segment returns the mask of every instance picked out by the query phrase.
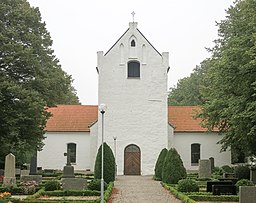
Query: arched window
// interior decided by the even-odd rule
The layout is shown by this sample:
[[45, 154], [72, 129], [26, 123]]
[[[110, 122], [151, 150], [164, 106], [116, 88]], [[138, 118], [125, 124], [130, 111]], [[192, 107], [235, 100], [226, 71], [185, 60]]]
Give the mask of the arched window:
[[131, 43], [131, 47], [135, 47], [136, 46], [135, 41], [136, 40], [132, 40]]
[[128, 63], [128, 78], [134, 77], [138, 77], [136, 78], [140, 77], [140, 63], [136, 61], [131, 61], [129, 62]]
[[67, 146], [67, 151], [70, 150], [70, 162], [72, 163], [76, 163], [76, 144], [74, 143], [68, 143]]
[[191, 165], [193, 166], [197, 166], [199, 164], [200, 154], [200, 144], [196, 143], [195, 144], [191, 144]]

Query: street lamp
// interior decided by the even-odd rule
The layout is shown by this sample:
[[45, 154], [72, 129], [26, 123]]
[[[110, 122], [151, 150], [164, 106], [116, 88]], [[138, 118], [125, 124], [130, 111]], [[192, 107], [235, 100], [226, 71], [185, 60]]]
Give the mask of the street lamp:
[[115, 163], [115, 177], [117, 174], [117, 163], [116, 158], [117, 160], [116, 155], [116, 144], [117, 136], [115, 136], [113, 137], [114, 141], [114, 149]]
[[99, 109], [99, 110], [102, 115], [102, 153], [101, 168], [101, 203], [104, 203], [104, 171], [103, 167], [104, 163], [104, 114], [106, 110], [106, 105], [104, 104], [100, 104]]

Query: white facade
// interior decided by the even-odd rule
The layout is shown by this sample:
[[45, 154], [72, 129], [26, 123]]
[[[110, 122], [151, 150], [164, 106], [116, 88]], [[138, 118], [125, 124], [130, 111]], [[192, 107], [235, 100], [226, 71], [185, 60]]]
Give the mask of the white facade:
[[[125, 152], [128, 146], [133, 145], [138, 147], [140, 151], [140, 157], [139, 162], [141, 175], [153, 175], [156, 161], [160, 152], [164, 148], [176, 148], [182, 159], [187, 170], [198, 170], [199, 167], [191, 164], [191, 144], [200, 144], [200, 158], [205, 159], [214, 158], [216, 166], [231, 165], [231, 155], [230, 151], [220, 153], [221, 146], [216, 143], [223, 138], [216, 133], [208, 133], [201, 129], [198, 121], [195, 122], [188, 111], [192, 111], [193, 107], [180, 107], [176, 109], [167, 106], [167, 76], [169, 65], [169, 56], [167, 52], [160, 54], [141, 33], [137, 28], [137, 23], [130, 23], [129, 28], [106, 54], [101, 51], [97, 53], [98, 87], [98, 92], [99, 104], [105, 103], [108, 106], [104, 115], [104, 141], [109, 145], [116, 156], [117, 170], [118, 175], [125, 175]], [[42, 151], [38, 153], [38, 166], [44, 169], [63, 169], [67, 160], [63, 153], [67, 151], [68, 142], [76, 144], [76, 163], [73, 165], [75, 170], [87, 170], [94, 171], [94, 165], [98, 149], [102, 142], [102, 114], [97, 110], [97, 106], [87, 106], [75, 105], [68, 108], [62, 105], [59, 111], [55, 111], [55, 116], [51, 117], [51, 123], [47, 129], [45, 143]], [[128, 62], [135, 61], [140, 64], [140, 73], [139, 77], [128, 77]], [[66, 127], [66, 120], [69, 120], [69, 127]], [[113, 141], [115, 136], [116, 142]]]
[[[141, 153], [141, 175], [153, 174], [154, 166], [160, 150], [168, 146], [167, 133], [167, 73], [169, 65], [168, 53], [160, 54], [147, 40], [140, 32], [137, 28], [137, 23], [130, 23], [129, 28], [125, 33], [107, 53], [103, 56], [103, 52], [98, 52], [98, 62], [97, 66], [99, 73], [99, 104], [103, 103], [107, 105], [107, 110], [105, 114], [105, 140], [109, 145], [113, 147], [113, 137], [117, 137], [117, 146], [116, 150], [117, 158], [117, 174], [124, 174], [124, 151], [127, 146], [131, 144], [137, 145], [140, 149]], [[129, 78], [127, 73], [128, 69], [127, 65], [129, 61], [136, 61], [140, 63], [140, 78]], [[99, 134], [98, 147], [101, 143], [101, 115], [99, 112], [98, 123], [99, 128], [98, 130]], [[130, 46], [133, 39], [136, 46]]]
[[176, 149], [180, 155], [183, 162], [184, 166], [187, 170], [198, 170], [198, 166], [193, 166], [191, 163], [191, 145], [194, 144], [200, 144], [200, 159], [208, 159], [212, 156], [214, 158], [215, 166], [231, 165], [231, 153], [229, 150], [220, 153], [221, 149], [221, 145], [216, 143], [219, 141], [223, 138], [223, 136], [218, 134], [219, 133], [199, 132], [190, 132], [192, 133], [186, 132], [188, 133], [176, 133], [174, 134], [173, 145]]
[[91, 168], [90, 162], [91, 158], [90, 147], [90, 132], [46, 132], [44, 142], [44, 146], [42, 151], [38, 152], [37, 158], [38, 162], [38, 167], [42, 167], [44, 169], [54, 169], [63, 170], [63, 168], [67, 162], [67, 158], [64, 154], [67, 150], [67, 143], [76, 143], [76, 163], [72, 164], [75, 170], [86, 170]]

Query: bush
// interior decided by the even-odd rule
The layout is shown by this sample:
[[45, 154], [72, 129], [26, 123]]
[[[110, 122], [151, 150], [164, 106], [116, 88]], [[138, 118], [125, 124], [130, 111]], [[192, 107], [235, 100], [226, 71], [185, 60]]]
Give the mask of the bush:
[[237, 189], [239, 189], [240, 186], [254, 186], [254, 183], [251, 181], [246, 179], [243, 179], [239, 180], [236, 184]]
[[[112, 151], [110, 147], [105, 143], [104, 144], [104, 172], [103, 177], [104, 175], [104, 181], [106, 181], [106, 183], [113, 182], [115, 179], [115, 159]], [[102, 147], [101, 145], [98, 151], [95, 163], [94, 174], [94, 178], [97, 179], [101, 179], [101, 163]]]
[[38, 184], [37, 183], [36, 181], [28, 181], [26, 182], [21, 182], [21, 188], [23, 192], [23, 194], [30, 195], [35, 193], [37, 189]]
[[177, 190], [181, 192], [199, 192], [199, 188], [198, 184], [195, 180], [189, 179], [182, 179], [184, 180], [180, 180], [178, 183], [178, 187]]
[[249, 181], [250, 177], [250, 170], [248, 166], [237, 166], [236, 168], [235, 166], [234, 172], [237, 179], [238, 177], [238, 180], [244, 179], [248, 179]]
[[[100, 191], [101, 189], [101, 180], [99, 179], [95, 179], [93, 180], [89, 183], [88, 188], [89, 190], [93, 190]], [[107, 188], [108, 184], [104, 181], [104, 190]]]
[[45, 184], [45, 191], [50, 191], [59, 190], [60, 188], [60, 182], [55, 180], [50, 180], [52, 181], [47, 181]]
[[166, 155], [164, 162], [162, 176], [162, 180], [164, 183], [173, 184], [177, 184], [180, 179], [186, 178], [187, 174], [186, 175], [186, 170], [180, 157], [180, 156], [176, 150], [177, 149], [171, 148]]
[[225, 165], [221, 167], [224, 173], [233, 173], [234, 171], [235, 170], [231, 167], [227, 165]]
[[168, 151], [165, 147], [164, 149], [162, 149], [158, 157], [155, 167], [155, 179], [160, 180], [162, 180], [162, 171], [165, 158]]

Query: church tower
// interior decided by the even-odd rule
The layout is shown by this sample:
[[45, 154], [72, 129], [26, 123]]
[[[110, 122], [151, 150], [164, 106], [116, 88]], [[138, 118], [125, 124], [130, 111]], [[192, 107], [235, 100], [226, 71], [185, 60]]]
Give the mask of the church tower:
[[[159, 53], [137, 28], [137, 22], [131, 22], [127, 30], [105, 54], [101, 50], [97, 54], [98, 86], [98, 104], [106, 103], [107, 109], [104, 115], [104, 140], [112, 149], [116, 157], [118, 175], [150, 175], [154, 174], [154, 165], [161, 150], [168, 147], [168, 137], [167, 130], [168, 126], [167, 115], [168, 111], [167, 96], [167, 74], [169, 66], [169, 56], [168, 52]], [[98, 115], [98, 148], [101, 143], [102, 121], [101, 112]]]

